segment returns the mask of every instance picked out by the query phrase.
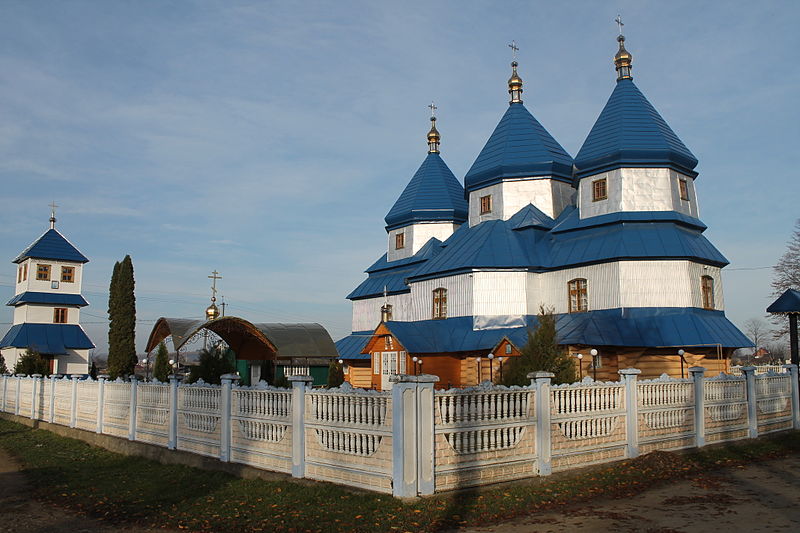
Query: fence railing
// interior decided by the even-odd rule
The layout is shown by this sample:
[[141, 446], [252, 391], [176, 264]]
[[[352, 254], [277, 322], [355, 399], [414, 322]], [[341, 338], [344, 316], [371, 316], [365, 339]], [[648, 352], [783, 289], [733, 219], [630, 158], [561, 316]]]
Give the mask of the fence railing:
[[411, 496], [522, 478], [629, 457], [656, 450], [674, 450], [800, 428], [800, 414], [797, 366], [787, 365], [781, 371], [756, 374], [755, 368], [745, 367], [741, 376], [724, 375], [705, 380], [703, 368], [689, 368], [691, 378], [639, 380], [635, 369], [620, 370], [620, 382], [595, 382], [589, 379], [570, 385], [551, 385], [552, 373], [535, 372], [529, 386], [507, 388], [486, 383], [474, 388], [434, 391], [435, 376], [395, 376], [392, 392], [363, 391], [346, 385], [338, 389], [312, 390], [310, 376], [291, 376], [292, 389], [279, 389], [261, 383], [253, 387], [238, 387], [235, 375], [224, 375], [222, 385], [180, 385], [176, 376], [167, 383], [57, 377], [6, 375], [0, 378], [0, 411], [117, 437], [195, 453], [268, 470], [404, 496]]

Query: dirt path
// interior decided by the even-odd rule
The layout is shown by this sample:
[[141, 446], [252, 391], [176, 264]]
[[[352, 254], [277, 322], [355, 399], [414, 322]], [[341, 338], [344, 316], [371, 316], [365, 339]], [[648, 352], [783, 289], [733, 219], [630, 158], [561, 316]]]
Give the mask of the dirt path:
[[[36, 501], [29, 496], [30, 486], [25, 476], [21, 473], [19, 464], [5, 451], [0, 448], [0, 533], [12, 532], [18, 533], [108, 533], [120, 531], [131, 533], [148, 533], [154, 530], [131, 527], [119, 527], [100, 520], [82, 516], [72, 511]], [[165, 530], [158, 529], [159, 533], [165, 533]]]
[[648, 490], [633, 498], [612, 500], [601, 499], [519, 519], [489, 527], [460, 530], [461, 533], [496, 532], [510, 533], [535, 532], [595, 532], [704, 533], [763, 532], [800, 531], [800, 456], [793, 456], [704, 474], [691, 481], [685, 480]]

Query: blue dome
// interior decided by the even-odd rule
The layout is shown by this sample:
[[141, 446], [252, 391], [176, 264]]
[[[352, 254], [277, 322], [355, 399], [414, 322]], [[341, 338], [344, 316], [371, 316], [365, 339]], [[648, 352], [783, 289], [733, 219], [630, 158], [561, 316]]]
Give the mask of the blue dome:
[[416, 222], [451, 222], [460, 224], [466, 221], [468, 216], [468, 205], [464, 198], [464, 189], [438, 153], [429, 153], [398, 199], [385, 218], [387, 231]]
[[668, 167], [690, 176], [697, 176], [693, 169], [699, 162], [678, 137], [636, 86], [631, 79], [623, 79], [618, 81], [613, 92], [575, 159], [576, 175], [579, 178], [622, 167]]
[[465, 177], [465, 187], [468, 192], [500, 181], [505, 178], [515, 178], [545, 176], [551, 176], [572, 182], [573, 159], [521, 103], [512, 103], [502, 118]]

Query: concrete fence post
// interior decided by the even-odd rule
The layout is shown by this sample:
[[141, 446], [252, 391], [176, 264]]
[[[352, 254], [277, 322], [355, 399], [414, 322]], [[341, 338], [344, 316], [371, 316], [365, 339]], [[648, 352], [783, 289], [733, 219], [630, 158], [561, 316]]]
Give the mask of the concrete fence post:
[[50, 378], [51, 384], [50, 396], [49, 400], [49, 404], [48, 423], [54, 423], [55, 417], [55, 406], [56, 384], [56, 379], [60, 376], [57, 374], [51, 374]]
[[101, 374], [98, 378], [97, 410], [97, 424], [96, 433], [102, 434], [104, 429], [104, 410], [105, 382], [107, 376]]
[[136, 440], [137, 422], [138, 394], [138, 381], [135, 375], [130, 376], [130, 402], [129, 425], [128, 439], [132, 441]]
[[37, 393], [37, 389], [39, 386], [39, 384], [42, 380], [42, 374], [35, 373], [30, 377], [33, 379], [32, 386], [31, 409], [30, 417], [32, 421], [38, 418], [39, 396]]
[[625, 390], [626, 414], [627, 458], [634, 458], [639, 456], [639, 440], [638, 399], [638, 388], [637, 383], [639, 374], [641, 374], [641, 370], [634, 368], [628, 368], [617, 371], [624, 382]]
[[688, 369], [693, 382], [694, 408], [694, 421], [695, 443], [696, 447], [702, 447], [706, 445], [705, 434], [705, 395], [704, 384], [705, 380], [704, 376], [706, 369], [703, 367], [695, 366]]
[[305, 474], [305, 397], [306, 389], [311, 387], [313, 381], [313, 377], [309, 375], [297, 375], [288, 377], [292, 387], [292, 477], [299, 478], [303, 478]]
[[181, 377], [175, 374], [172, 374], [168, 376], [170, 386], [169, 393], [169, 418], [168, 441], [168, 449], [173, 450], [177, 448], [177, 429], [178, 407], [178, 388]]
[[16, 374], [17, 379], [15, 395], [15, 409], [14, 414], [18, 416], [20, 415], [20, 395], [21, 381], [22, 377], [27, 375], [20, 373]]
[[748, 416], [749, 438], [758, 438], [758, 427], [757, 408], [755, 366], [748, 366], [740, 368], [745, 378], [746, 388], [746, 395], [748, 410]]
[[783, 368], [790, 374], [791, 390], [791, 404], [793, 424], [793, 429], [800, 429], [800, 384], [798, 381], [798, 365], [793, 364], [783, 365]]
[[78, 380], [83, 376], [79, 374], [73, 374], [70, 376], [71, 380], [71, 402], [70, 423], [69, 427], [73, 428], [77, 427], [77, 388]]
[[393, 495], [397, 497], [415, 497], [419, 495], [433, 494], [435, 482], [434, 473], [434, 384], [439, 381], [438, 376], [425, 374], [415, 376], [402, 374], [389, 377], [392, 382], [392, 401]]
[[537, 467], [540, 477], [552, 474], [551, 457], [552, 452], [551, 433], [551, 403], [550, 399], [551, 381], [555, 374], [550, 372], [536, 371], [527, 375], [535, 389], [536, 436]]
[[226, 462], [230, 462], [231, 430], [231, 410], [232, 384], [239, 380], [239, 374], [225, 374], [221, 376], [221, 400], [220, 404], [221, 416], [220, 423], [221, 425], [220, 460]]

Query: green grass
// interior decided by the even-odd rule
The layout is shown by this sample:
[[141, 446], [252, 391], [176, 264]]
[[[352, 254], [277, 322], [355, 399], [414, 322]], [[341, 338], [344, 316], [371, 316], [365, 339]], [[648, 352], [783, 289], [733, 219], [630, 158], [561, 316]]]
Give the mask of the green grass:
[[90, 446], [82, 442], [0, 419], [0, 445], [19, 459], [32, 483], [35, 498], [116, 523], [126, 522], [155, 527], [179, 528], [194, 531], [238, 530], [243, 531], [440, 531], [458, 526], [486, 524], [601, 495], [623, 496], [635, 494], [643, 487], [677, 478], [690, 477], [721, 466], [740, 464], [800, 451], [800, 432], [789, 432], [778, 436], [685, 454], [659, 452], [635, 459], [601, 467], [529, 482], [435, 496], [411, 502], [401, 502], [389, 496], [355, 491], [329, 484], [286, 481], [245, 480], [222, 473], [158, 463], [136, 457], [125, 456]]

